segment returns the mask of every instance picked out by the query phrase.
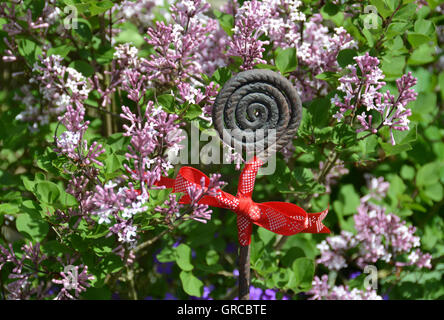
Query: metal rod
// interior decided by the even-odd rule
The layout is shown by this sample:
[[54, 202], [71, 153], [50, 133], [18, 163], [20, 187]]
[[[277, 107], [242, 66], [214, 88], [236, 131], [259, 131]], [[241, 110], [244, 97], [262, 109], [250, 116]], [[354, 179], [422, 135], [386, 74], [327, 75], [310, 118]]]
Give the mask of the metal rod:
[[239, 300], [249, 300], [250, 275], [250, 245], [244, 246], [240, 245], [239, 254]]

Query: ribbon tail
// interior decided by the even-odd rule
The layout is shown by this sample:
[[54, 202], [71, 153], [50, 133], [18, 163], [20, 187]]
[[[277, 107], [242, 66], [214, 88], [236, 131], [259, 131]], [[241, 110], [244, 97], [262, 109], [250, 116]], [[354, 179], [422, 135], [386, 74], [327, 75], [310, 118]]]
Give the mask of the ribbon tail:
[[242, 246], [246, 246], [250, 245], [251, 241], [252, 228], [252, 224], [251, 220], [247, 217], [243, 215], [237, 215], [237, 219], [238, 237], [239, 244]]
[[257, 206], [260, 210], [260, 217], [257, 219], [252, 219], [255, 224], [275, 233], [287, 236], [299, 233], [306, 229], [308, 225], [307, 213], [301, 208], [291, 203], [279, 202], [266, 202], [257, 204]]
[[317, 213], [309, 213], [308, 216], [308, 227], [304, 230], [301, 232], [306, 233], [330, 233], [330, 231], [322, 222], [328, 213], [328, 207], [327, 209], [321, 212]]

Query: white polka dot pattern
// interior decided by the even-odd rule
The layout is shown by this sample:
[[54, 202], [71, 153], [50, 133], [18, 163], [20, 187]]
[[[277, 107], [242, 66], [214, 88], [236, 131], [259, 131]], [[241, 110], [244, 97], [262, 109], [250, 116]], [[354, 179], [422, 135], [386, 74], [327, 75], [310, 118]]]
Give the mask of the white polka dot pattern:
[[[188, 181], [180, 175], [178, 175], [175, 181], [174, 187], [174, 191], [177, 192], [188, 193], [188, 188], [193, 185], [193, 183], [189, 181]], [[197, 185], [200, 186], [200, 184]]]
[[252, 223], [249, 218], [243, 215], [237, 215], [238, 238], [240, 245], [245, 246], [249, 245], [251, 241], [252, 225]]
[[241, 174], [239, 179], [238, 192], [238, 196], [243, 195], [251, 198], [254, 187], [255, 180], [257, 173], [259, 169], [263, 164], [261, 160], [257, 158], [254, 158], [246, 164], [244, 169]]
[[218, 196], [216, 196], [216, 198], [222, 206], [222, 207], [233, 211], [237, 208], [239, 204], [239, 200], [235, 197], [229, 194], [220, 192], [222, 193]]

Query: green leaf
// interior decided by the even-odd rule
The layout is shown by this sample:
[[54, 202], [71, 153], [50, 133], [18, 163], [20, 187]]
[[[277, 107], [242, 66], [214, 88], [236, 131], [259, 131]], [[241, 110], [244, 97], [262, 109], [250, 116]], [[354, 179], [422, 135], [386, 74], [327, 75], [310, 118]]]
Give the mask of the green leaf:
[[392, 156], [400, 153], [406, 151], [412, 150], [412, 148], [410, 144], [399, 144], [393, 145], [390, 143], [380, 143], [380, 144], [386, 155], [387, 156]]
[[52, 204], [56, 202], [59, 198], [60, 196], [60, 192], [59, 188], [56, 184], [49, 181], [42, 181], [35, 184], [35, 193], [38, 199], [43, 202], [47, 204]]
[[216, 251], [211, 249], [212, 250], [207, 251], [205, 259], [207, 264], [210, 265], [212, 265], [216, 264], [219, 260], [219, 255]]
[[411, 3], [401, 7], [395, 14], [394, 13], [393, 20], [402, 20], [409, 21], [412, 19], [416, 12], [417, 5], [415, 3]]
[[115, 49], [113, 48], [105, 47], [100, 49], [99, 50], [97, 57], [96, 55], [96, 60], [99, 64], [104, 65], [110, 63], [114, 58]]
[[438, 182], [431, 185], [427, 185], [424, 190], [424, 194], [434, 201], [436, 202], [440, 201], [443, 197], [443, 185], [442, 187], [441, 183]]
[[305, 257], [305, 253], [301, 248], [297, 247], [293, 247], [287, 250], [286, 251], [285, 256], [281, 259], [281, 263], [284, 267], [288, 267], [292, 266], [292, 265], [296, 259], [301, 257]]
[[431, 39], [427, 36], [420, 33], [410, 32], [407, 34], [407, 38], [409, 42], [412, 46], [413, 48], [417, 48], [423, 44], [428, 43]]
[[83, 299], [90, 300], [111, 300], [112, 298], [112, 294], [110, 290], [105, 286], [101, 287], [91, 287], [87, 288], [86, 292], [81, 295]]
[[167, 111], [173, 113], [175, 113], [175, 101], [174, 96], [173, 96], [170, 94], [164, 94], [157, 97], [157, 100], [160, 106], [161, 106]]
[[290, 279], [290, 277], [291, 271], [287, 269], [282, 269], [272, 274], [272, 279], [274, 283], [274, 285], [278, 287], [278, 288], [282, 288], [286, 287]]
[[[385, 34], [386, 38], [389, 39], [395, 38], [395, 37], [401, 35], [399, 34], [404, 34], [406, 30], [410, 27], [410, 23], [406, 22], [394, 22], [389, 25]], [[390, 49], [392, 48], [387, 48]]]
[[19, 212], [19, 207], [17, 204], [11, 203], [1, 203], [0, 206], [0, 215], [6, 214], [11, 215], [15, 214]]
[[176, 248], [175, 253], [175, 257], [177, 265], [183, 270], [186, 271], [190, 271], [194, 268], [192, 264], [191, 263], [191, 249], [188, 245], [184, 244], [181, 244]]
[[124, 267], [124, 263], [120, 257], [113, 253], [107, 256], [100, 264], [100, 268], [107, 274], [111, 274], [115, 273], [119, 271]]
[[156, 258], [162, 263], [175, 261], [176, 257], [175, 256], [175, 250], [174, 250], [168, 246], [165, 246], [159, 254], [157, 254]]
[[402, 56], [398, 56], [394, 57], [394, 56], [387, 55], [382, 58], [382, 66], [381, 68], [386, 76], [389, 78], [395, 78], [401, 76], [403, 73], [405, 65], [405, 58]]
[[67, 207], [72, 207], [78, 204], [78, 203], [75, 197], [72, 195], [63, 190], [62, 190], [59, 198], [58, 201], [62, 206]]
[[319, 98], [313, 100], [308, 108], [309, 113], [313, 114], [312, 115], [312, 119], [313, 125], [319, 128], [323, 128], [327, 126], [330, 119], [329, 108], [330, 110], [331, 103], [329, 99], [327, 98]]
[[259, 228], [258, 231], [258, 235], [260, 239], [264, 242], [265, 246], [266, 246], [274, 240], [276, 234], [264, 228]]
[[434, 60], [434, 56], [435, 50], [434, 46], [430, 46], [427, 44], [423, 44], [413, 51], [408, 60], [408, 64], [413, 65], [420, 65], [428, 63], [433, 61]]
[[[17, 215], [16, 222], [16, 227], [18, 231], [26, 237], [31, 240], [37, 241], [41, 241], [47, 234], [49, 230], [49, 227], [46, 221], [41, 217], [40, 212], [33, 208], [28, 208], [22, 207], [22, 211], [26, 212]], [[26, 204], [32, 206], [30, 202]]]
[[389, 17], [392, 13], [393, 12], [384, 0], [371, 0], [370, 3], [376, 7], [379, 14], [384, 18], [385, 18]]
[[28, 39], [23, 39], [19, 42], [18, 49], [19, 53], [31, 64], [35, 64], [34, 63], [38, 57], [38, 56], [42, 54], [42, 51], [40, 47], [34, 42]]
[[350, 215], [355, 214], [357, 209], [360, 204], [360, 198], [358, 194], [355, 190], [352, 184], [346, 184], [341, 187], [339, 192], [339, 196], [337, 200], [333, 202], [333, 207], [336, 213], [340, 215]]
[[398, 130], [394, 130], [393, 135], [396, 143], [399, 144], [407, 144], [413, 142], [415, 142], [417, 138], [417, 127], [415, 124], [413, 128], [412, 126], [409, 130], [400, 131]]
[[439, 181], [440, 173], [440, 169], [443, 165], [442, 163], [438, 162], [431, 162], [433, 163], [428, 163], [421, 167], [418, 171], [416, 177], [416, 182], [418, 186], [426, 186], [433, 185], [437, 182]]
[[422, 19], [417, 19], [414, 25], [414, 31], [417, 33], [422, 34], [428, 36], [432, 35], [435, 29], [432, 22], [428, 20]]
[[401, 168], [400, 174], [403, 179], [408, 180], [412, 180], [415, 176], [415, 169], [412, 167], [407, 165], [403, 165]]
[[294, 48], [288, 48], [278, 52], [276, 56], [275, 61], [276, 66], [281, 73], [284, 74], [289, 73], [296, 70], [297, 66], [297, 62], [296, 49]]
[[103, 13], [108, 10], [112, 8], [114, 4], [113, 3], [112, 1], [108, 0], [103, 0], [99, 1], [94, 1], [90, 3], [90, 5], [89, 9], [92, 16], [98, 15]]
[[438, 81], [441, 95], [441, 99], [444, 100], [444, 72], [442, 72], [439, 74]]
[[129, 22], [125, 22], [119, 29], [123, 30], [115, 37], [116, 44], [117, 43], [132, 43], [134, 46], [139, 47], [143, 44], [145, 43], [144, 38], [139, 32], [137, 26]]
[[223, 86], [227, 80], [228, 81], [231, 78], [232, 74], [230, 69], [226, 67], [223, 67], [218, 69], [213, 73], [212, 78], [212, 80], [216, 82], [221, 86]]
[[354, 57], [358, 56], [358, 53], [355, 51], [357, 50], [349, 49], [344, 49], [339, 52], [337, 58], [338, 64], [343, 68], [351, 64], [355, 64], [356, 62], [354, 59]]
[[219, 22], [222, 28], [227, 34], [227, 35], [232, 36], [233, 34], [234, 22], [234, 18], [232, 14], [227, 14], [222, 12], [218, 10], [213, 10], [214, 14]]
[[93, 66], [87, 62], [82, 60], [77, 60], [70, 63], [69, 67], [71, 67], [82, 73], [83, 76], [88, 77], [92, 76], [94, 73], [95, 72]]
[[295, 292], [307, 291], [311, 288], [314, 275], [315, 266], [313, 260], [308, 258], [303, 257], [295, 260], [292, 266], [292, 270], [293, 272], [290, 276], [290, 280], [288, 286]]
[[341, 77], [336, 74], [338, 73], [326, 71], [324, 72], [319, 74], [314, 77], [317, 79], [326, 81], [329, 80], [336, 80]]
[[122, 166], [121, 162], [118, 156], [114, 154], [112, 154], [106, 158], [105, 162], [104, 162], [106, 170], [105, 172], [108, 174], [115, 173], [113, 172], [119, 171]]
[[91, 41], [92, 37], [92, 29], [91, 25], [87, 20], [80, 18], [78, 18], [77, 21], [77, 28], [73, 29], [73, 32], [77, 33], [83, 41], [87, 42]]
[[202, 111], [201, 107], [195, 104], [192, 104], [188, 109], [184, 118], [191, 121], [197, 118], [201, 115], [202, 115]]
[[188, 294], [192, 296], [199, 297], [201, 297], [203, 293], [203, 282], [194, 276], [192, 272], [185, 271], [181, 271], [180, 276], [180, 277], [184, 291]]
[[54, 55], [58, 55], [62, 57], [62, 58], [66, 58], [66, 57], [72, 49], [73, 50], [72, 46], [66, 45], [60, 45], [62, 46], [54, 47], [50, 48], [48, 51], [48, 56]]
[[150, 195], [149, 200], [150, 204], [154, 207], [158, 205], [162, 205], [168, 199], [171, 192], [171, 189], [153, 189], [148, 191]]

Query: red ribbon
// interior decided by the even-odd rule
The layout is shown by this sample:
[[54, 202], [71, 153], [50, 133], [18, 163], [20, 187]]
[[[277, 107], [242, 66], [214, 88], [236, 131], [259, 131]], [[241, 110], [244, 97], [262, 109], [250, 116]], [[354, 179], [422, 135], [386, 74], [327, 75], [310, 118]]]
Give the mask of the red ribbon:
[[[252, 227], [252, 223], [278, 234], [289, 236], [299, 233], [330, 233], [330, 231], [322, 222], [329, 210], [327, 209], [319, 213], [308, 213], [300, 207], [291, 203], [281, 202], [272, 202], [256, 203], [252, 201], [252, 193], [254, 188], [255, 178], [259, 169], [264, 164], [259, 158], [252, 158], [245, 166], [239, 178], [238, 191], [236, 197], [219, 189], [218, 196], [205, 196], [198, 203], [228, 209], [236, 213], [237, 217], [238, 238], [240, 245], [245, 246], [249, 245], [251, 241]], [[188, 188], [195, 186], [201, 189], [201, 179], [204, 178], [205, 182], [205, 187], [208, 187], [209, 179], [203, 172], [191, 167], [182, 167], [175, 179], [163, 177], [155, 184], [158, 186], [164, 186], [168, 188], [172, 188], [174, 192], [186, 193], [180, 198], [180, 203], [186, 204], [190, 203], [190, 198], [188, 194]]]

